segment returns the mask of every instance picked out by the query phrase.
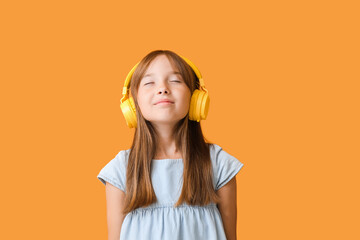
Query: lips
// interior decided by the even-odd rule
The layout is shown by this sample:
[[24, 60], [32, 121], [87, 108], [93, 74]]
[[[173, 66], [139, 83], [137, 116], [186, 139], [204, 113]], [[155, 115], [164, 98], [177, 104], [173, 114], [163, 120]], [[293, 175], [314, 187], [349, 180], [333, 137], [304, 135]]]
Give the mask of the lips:
[[164, 100], [159, 100], [159, 101], [155, 103], [155, 105], [159, 103], [165, 102], [166, 103], [175, 103], [167, 99], [162, 99]]

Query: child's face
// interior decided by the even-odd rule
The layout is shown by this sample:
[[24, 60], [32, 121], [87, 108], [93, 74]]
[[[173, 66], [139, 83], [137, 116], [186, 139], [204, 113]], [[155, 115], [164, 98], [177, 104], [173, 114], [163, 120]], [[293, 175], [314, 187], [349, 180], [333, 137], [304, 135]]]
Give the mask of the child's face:
[[[165, 55], [159, 55], [150, 64], [139, 84], [137, 100], [143, 116], [147, 120], [156, 126], [162, 124], [174, 124], [186, 116], [188, 112], [191, 98], [191, 92], [182, 78], [180, 74], [172, 73], [175, 71]], [[173, 103], [157, 103], [158, 101], [164, 99], [168, 99]]]

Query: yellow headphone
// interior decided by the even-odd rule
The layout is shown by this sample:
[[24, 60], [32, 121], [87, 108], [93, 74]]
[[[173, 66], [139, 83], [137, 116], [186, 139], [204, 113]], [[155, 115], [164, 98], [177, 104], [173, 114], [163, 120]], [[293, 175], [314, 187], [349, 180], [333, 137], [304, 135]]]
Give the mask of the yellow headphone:
[[[188, 59], [180, 55], [179, 55], [182, 59], [186, 61], [194, 71], [198, 78], [200, 84], [199, 89], [195, 89], [193, 93], [192, 93], [189, 111], [189, 119], [195, 121], [199, 122], [201, 120], [205, 120], [207, 116], [209, 107], [209, 103], [210, 101], [208, 91], [205, 87], [204, 81], [197, 67]], [[128, 127], [130, 128], [137, 127], [136, 109], [134, 101], [132, 97], [129, 98], [129, 90], [128, 85], [129, 87], [130, 80], [135, 70], [139, 63], [139, 61], [130, 71], [127, 76], [124, 85], [122, 94], [124, 94], [120, 101], [120, 107], [125, 118]]]

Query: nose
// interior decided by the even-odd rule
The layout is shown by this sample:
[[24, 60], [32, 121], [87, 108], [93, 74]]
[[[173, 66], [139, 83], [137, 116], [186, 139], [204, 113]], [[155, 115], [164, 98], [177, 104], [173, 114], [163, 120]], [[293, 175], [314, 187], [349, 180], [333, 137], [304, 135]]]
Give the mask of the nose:
[[168, 93], [167, 94], [170, 92], [165, 88], [161, 89], [159, 89], [158, 92], [158, 94]]
[[169, 94], [169, 92], [170, 92], [168, 87], [164, 84], [165, 85], [159, 86], [158, 91], [157, 93], [160, 94], [165, 94], [163, 93]]

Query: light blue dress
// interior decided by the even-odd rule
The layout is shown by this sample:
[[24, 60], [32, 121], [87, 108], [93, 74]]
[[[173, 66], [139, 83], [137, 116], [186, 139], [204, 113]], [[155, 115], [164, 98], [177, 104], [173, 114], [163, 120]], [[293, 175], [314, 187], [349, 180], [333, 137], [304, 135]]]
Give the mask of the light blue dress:
[[[174, 205], [177, 201], [181, 193], [182, 185], [183, 164], [182, 159], [163, 159], [159, 160], [152, 160], [151, 169], [151, 178], [154, 190], [157, 198], [157, 202], [143, 208], [138, 208], [134, 210], [126, 215], [122, 224], [121, 231], [120, 240], [165, 240], [169, 239], [174, 240], [226, 240], [222, 219], [219, 211], [215, 203], [211, 203], [205, 206], [194, 206], [183, 204], [175, 208]], [[231, 180], [239, 171], [244, 166], [241, 162], [226, 152], [219, 145], [213, 144], [210, 147], [210, 155], [212, 164], [214, 189], [218, 190]], [[100, 172], [97, 177], [104, 185], [108, 182], [126, 193], [126, 167], [130, 149], [125, 150], [121, 150]]]

